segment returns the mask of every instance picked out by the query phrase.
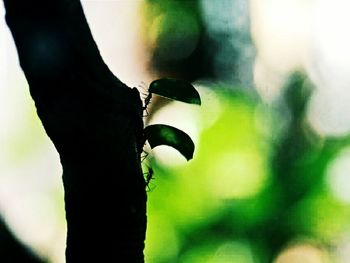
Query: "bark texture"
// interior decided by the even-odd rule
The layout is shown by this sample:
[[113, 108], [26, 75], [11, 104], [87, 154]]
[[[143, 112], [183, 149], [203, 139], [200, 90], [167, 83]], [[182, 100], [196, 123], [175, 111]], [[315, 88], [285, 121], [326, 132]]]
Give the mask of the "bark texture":
[[66, 256], [66, 263], [95, 262], [144, 262], [143, 252], [146, 228], [146, 198], [145, 185], [140, 163], [140, 157], [143, 127], [142, 112], [142, 104], [138, 91], [128, 87], [113, 75], [102, 59], [90, 31], [79, 0], [4, 0], [6, 11], [6, 21], [12, 33], [17, 49], [21, 66], [28, 82], [32, 98], [34, 99], [38, 114], [47, 133], [59, 153], [63, 171], [63, 179], [65, 194], [66, 217], [68, 226]]

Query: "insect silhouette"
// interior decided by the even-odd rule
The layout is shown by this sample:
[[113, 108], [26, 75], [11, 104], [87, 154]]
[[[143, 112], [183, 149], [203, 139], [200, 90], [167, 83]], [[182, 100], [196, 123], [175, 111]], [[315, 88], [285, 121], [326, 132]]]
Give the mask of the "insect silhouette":
[[150, 184], [150, 182], [153, 178], [154, 180], [154, 171], [151, 167], [147, 166], [148, 171], [145, 174], [144, 172], [145, 181], [145, 185], [148, 191], [151, 191]]
[[143, 162], [149, 155], [149, 153], [143, 149], [143, 155], [141, 155], [141, 162]]
[[138, 85], [140, 92], [140, 94], [144, 97], [143, 101], [143, 105], [142, 109], [146, 112], [146, 115], [143, 117], [147, 117], [149, 114], [147, 109], [151, 101], [152, 97], [152, 93], [150, 93], [146, 87], [145, 81], [140, 83], [142, 84]]
[[148, 93], [147, 97], [144, 99], [144, 104], [143, 109], [146, 110], [147, 110], [147, 108], [148, 106], [151, 101], [152, 97], [152, 93]]

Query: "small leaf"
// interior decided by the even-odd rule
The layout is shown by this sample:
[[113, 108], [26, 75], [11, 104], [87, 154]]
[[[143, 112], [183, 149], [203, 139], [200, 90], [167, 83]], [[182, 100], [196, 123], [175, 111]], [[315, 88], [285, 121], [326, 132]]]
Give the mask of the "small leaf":
[[168, 98], [175, 100], [180, 101], [187, 103], [201, 105], [201, 101], [200, 96], [196, 89], [189, 82], [182, 80], [175, 79], [169, 78], [163, 78], [161, 79], [155, 80], [151, 83], [149, 88], [149, 92]]
[[148, 141], [152, 149], [157, 146], [161, 145], [165, 145], [170, 146], [174, 148], [180, 152], [188, 161], [193, 158], [194, 149], [195, 147], [193, 142], [191, 138], [184, 132], [174, 127], [166, 125], [158, 124], [153, 125], [146, 126], [144, 130], [145, 137]]

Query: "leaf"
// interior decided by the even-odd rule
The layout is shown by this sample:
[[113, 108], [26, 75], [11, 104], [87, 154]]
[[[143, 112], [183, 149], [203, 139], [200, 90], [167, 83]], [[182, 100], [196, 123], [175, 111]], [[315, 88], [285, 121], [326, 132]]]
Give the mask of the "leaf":
[[200, 96], [196, 89], [188, 82], [183, 80], [168, 78], [164, 78], [156, 80], [150, 83], [149, 92], [168, 98], [175, 100], [180, 101], [187, 103], [201, 105], [201, 101]]
[[145, 137], [148, 141], [152, 149], [157, 146], [161, 145], [165, 145], [170, 146], [174, 148], [180, 152], [188, 161], [193, 158], [194, 149], [195, 147], [193, 142], [191, 138], [184, 132], [174, 127], [166, 125], [160, 124], [150, 125], [145, 127], [144, 131]]

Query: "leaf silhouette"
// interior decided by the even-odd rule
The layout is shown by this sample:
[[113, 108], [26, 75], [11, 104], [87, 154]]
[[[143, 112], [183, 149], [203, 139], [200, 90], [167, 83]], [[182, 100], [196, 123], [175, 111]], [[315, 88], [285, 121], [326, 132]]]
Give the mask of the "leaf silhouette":
[[182, 154], [186, 159], [188, 161], [193, 158], [194, 149], [195, 147], [193, 142], [191, 138], [184, 132], [174, 127], [167, 125], [159, 124], [150, 125], [145, 127], [144, 131], [145, 137], [148, 141], [152, 149], [157, 146], [161, 145], [165, 145], [170, 146], [174, 148]]
[[201, 105], [201, 101], [200, 96], [196, 89], [188, 82], [184, 80], [175, 79], [169, 78], [164, 78], [152, 81], [149, 88], [149, 92], [168, 98], [175, 100], [180, 101], [187, 103]]

